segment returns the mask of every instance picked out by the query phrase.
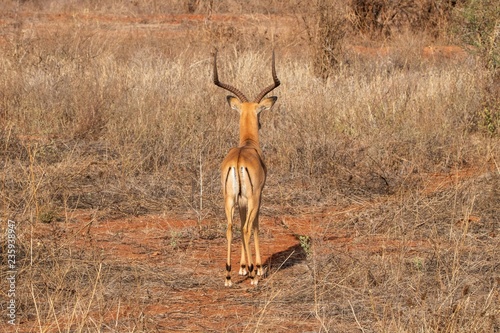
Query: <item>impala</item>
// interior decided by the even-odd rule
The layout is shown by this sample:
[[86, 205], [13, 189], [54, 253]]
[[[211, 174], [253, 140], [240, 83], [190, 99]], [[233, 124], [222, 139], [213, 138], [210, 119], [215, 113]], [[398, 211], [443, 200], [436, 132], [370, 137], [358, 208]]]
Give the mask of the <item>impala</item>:
[[[274, 83], [260, 92], [253, 102], [249, 101], [243, 93], [234, 87], [219, 81], [217, 70], [217, 52], [214, 56], [214, 69], [213, 80], [216, 85], [232, 93], [237, 96], [227, 96], [227, 100], [231, 108], [239, 112], [240, 116], [239, 124], [240, 134], [239, 146], [231, 149], [223, 161], [221, 167], [221, 176], [224, 199], [225, 211], [228, 222], [226, 237], [228, 242], [227, 255], [225, 286], [231, 286], [231, 251], [233, 216], [236, 205], [238, 206], [241, 221], [242, 245], [239, 275], [249, 275], [252, 285], [257, 285], [258, 281], [256, 275], [263, 275], [263, 270], [259, 247], [259, 223], [258, 219], [262, 192], [265, 183], [267, 170], [263, 160], [263, 155], [259, 145], [259, 138], [258, 131], [260, 127], [259, 116], [262, 111], [271, 109], [277, 99], [275, 96], [264, 98], [267, 94], [280, 85], [275, 68], [274, 52], [273, 51], [272, 64], [272, 74]], [[255, 249], [255, 271], [252, 259], [252, 253], [249, 245], [252, 232], [254, 237]]]

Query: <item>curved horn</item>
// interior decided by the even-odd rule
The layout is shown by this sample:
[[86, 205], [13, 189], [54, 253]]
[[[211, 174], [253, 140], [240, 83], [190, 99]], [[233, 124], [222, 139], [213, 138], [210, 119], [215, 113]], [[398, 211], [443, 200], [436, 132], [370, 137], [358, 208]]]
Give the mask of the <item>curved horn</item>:
[[256, 97], [255, 102], [258, 103], [262, 100], [264, 96], [273, 90], [280, 85], [280, 82], [276, 74], [275, 65], [275, 54], [273, 50], [272, 61], [272, 74], [274, 83], [271, 85], [267, 87]]
[[248, 102], [248, 100], [246, 96], [240, 91], [231, 85], [220, 82], [218, 78], [217, 67], [217, 49], [214, 54], [214, 71], [213, 78], [214, 84], [234, 94], [239, 98], [241, 102]]

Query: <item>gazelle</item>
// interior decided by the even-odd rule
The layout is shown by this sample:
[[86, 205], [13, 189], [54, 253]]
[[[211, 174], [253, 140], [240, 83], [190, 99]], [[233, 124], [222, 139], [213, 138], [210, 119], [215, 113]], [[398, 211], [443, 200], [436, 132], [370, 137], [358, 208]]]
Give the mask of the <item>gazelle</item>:
[[[274, 96], [265, 98], [263, 97], [280, 85], [275, 68], [275, 58], [273, 51], [272, 64], [272, 74], [274, 83], [266, 88], [257, 96], [253, 102], [249, 102], [245, 95], [233, 86], [220, 82], [218, 78], [217, 67], [217, 52], [214, 56], [214, 72], [213, 80], [216, 85], [232, 93], [237, 96], [227, 96], [227, 100], [231, 108], [239, 112], [240, 116], [240, 137], [239, 146], [231, 149], [223, 161], [221, 167], [221, 176], [224, 199], [225, 211], [228, 222], [226, 237], [228, 242], [227, 255], [225, 286], [231, 286], [231, 249], [233, 218], [235, 206], [238, 205], [241, 222], [242, 245], [239, 275], [249, 275], [252, 285], [257, 285], [258, 281], [255, 275], [263, 275], [263, 271], [259, 247], [259, 223], [258, 219], [262, 192], [265, 183], [267, 170], [263, 160], [263, 156], [259, 144], [259, 136], [258, 132], [260, 127], [259, 116], [262, 111], [271, 109], [278, 98]], [[249, 245], [252, 232], [254, 236], [256, 265], [254, 270], [251, 251]]]

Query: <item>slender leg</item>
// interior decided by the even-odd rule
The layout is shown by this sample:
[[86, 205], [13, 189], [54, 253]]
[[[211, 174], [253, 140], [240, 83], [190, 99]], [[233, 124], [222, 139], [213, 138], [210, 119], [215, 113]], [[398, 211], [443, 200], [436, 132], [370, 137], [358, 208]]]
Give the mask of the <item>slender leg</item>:
[[246, 255], [246, 251], [244, 239], [244, 231], [247, 212], [247, 209], [246, 204], [243, 199], [240, 198], [239, 203], [240, 218], [241, 224], [242, 239], [241, 254], [240, 264], [239, 275], [243, 275], [244, 276], [248, 274], [246, 263], [247, 258]]
[[226, 235], [227, 239], [228, 246], [227, 251], [226, 271], [225, 286], [229, 288], [232, 284], [230, 271], [231, 273], [231, 254], [232, 232], [232, 221], [234, 210], [234, 203], [233, 201], [229, 199], [230, 200], [226, 200], [226, 214], [228, 222]]
[[[244, 243], [247, 253], [249, 276], [251, 280], [251, 285], [255, 285], [259, 282], [255, 278], [256, 272], [252, 261], [252, 257], [250, 245], [250, 240], [252, 232], [254, 228], [253, 224], [257, 217], [258, 213], [258, 208], [253, 208], [256, 206], [249, 203], [247, 220], [246, 220], [244, 228]], [[256, 239], [254, 234], [254, 241], [255, 239], [258, 245], [258, 235]], [[256, 253], [260, 256], [260, 253]]]
[[257, 215], [253, 225], [253, 231], [255, 247], [256, 259], [256, 268], [257, 272], [256, 272], [258, 276], [262, 276], [264, 273], [262, 265], [260, 250], [259, 239], [259, 226], [258, 213]]
[[244, 241], [242, 236], [241, 254], [240, 264], [239, 275], [246, 276], [248, 273], [246, 265], [246, 254]]
[[254, 274], [254, 268], [252, 260], [252, 255], [250, 246], [249, 246], [251, 234], [252, 229], [246, 224], [248, 224], [247, 222], [242, 231], [243, 235], [243, 247], [247, 257], [248, 269], [248, 275], [253, 282]]

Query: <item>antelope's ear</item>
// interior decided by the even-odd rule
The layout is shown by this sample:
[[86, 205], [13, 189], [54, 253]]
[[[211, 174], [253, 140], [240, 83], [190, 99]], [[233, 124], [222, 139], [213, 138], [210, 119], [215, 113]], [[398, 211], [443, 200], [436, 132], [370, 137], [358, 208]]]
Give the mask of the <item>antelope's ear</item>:
[[228, 103], [232, 109], [238, 111], [240, 114], [241, 112], [241, 104], [240, 100], [236, 97], [228, 95], [227, 98]]
[[257, 113], [259, 113], [265, 110], [270, 110], [274, 104], [276, 102], [277, 98], [276, 96], [272, 96], [264, 99], [260, 102], [257, 109]]

